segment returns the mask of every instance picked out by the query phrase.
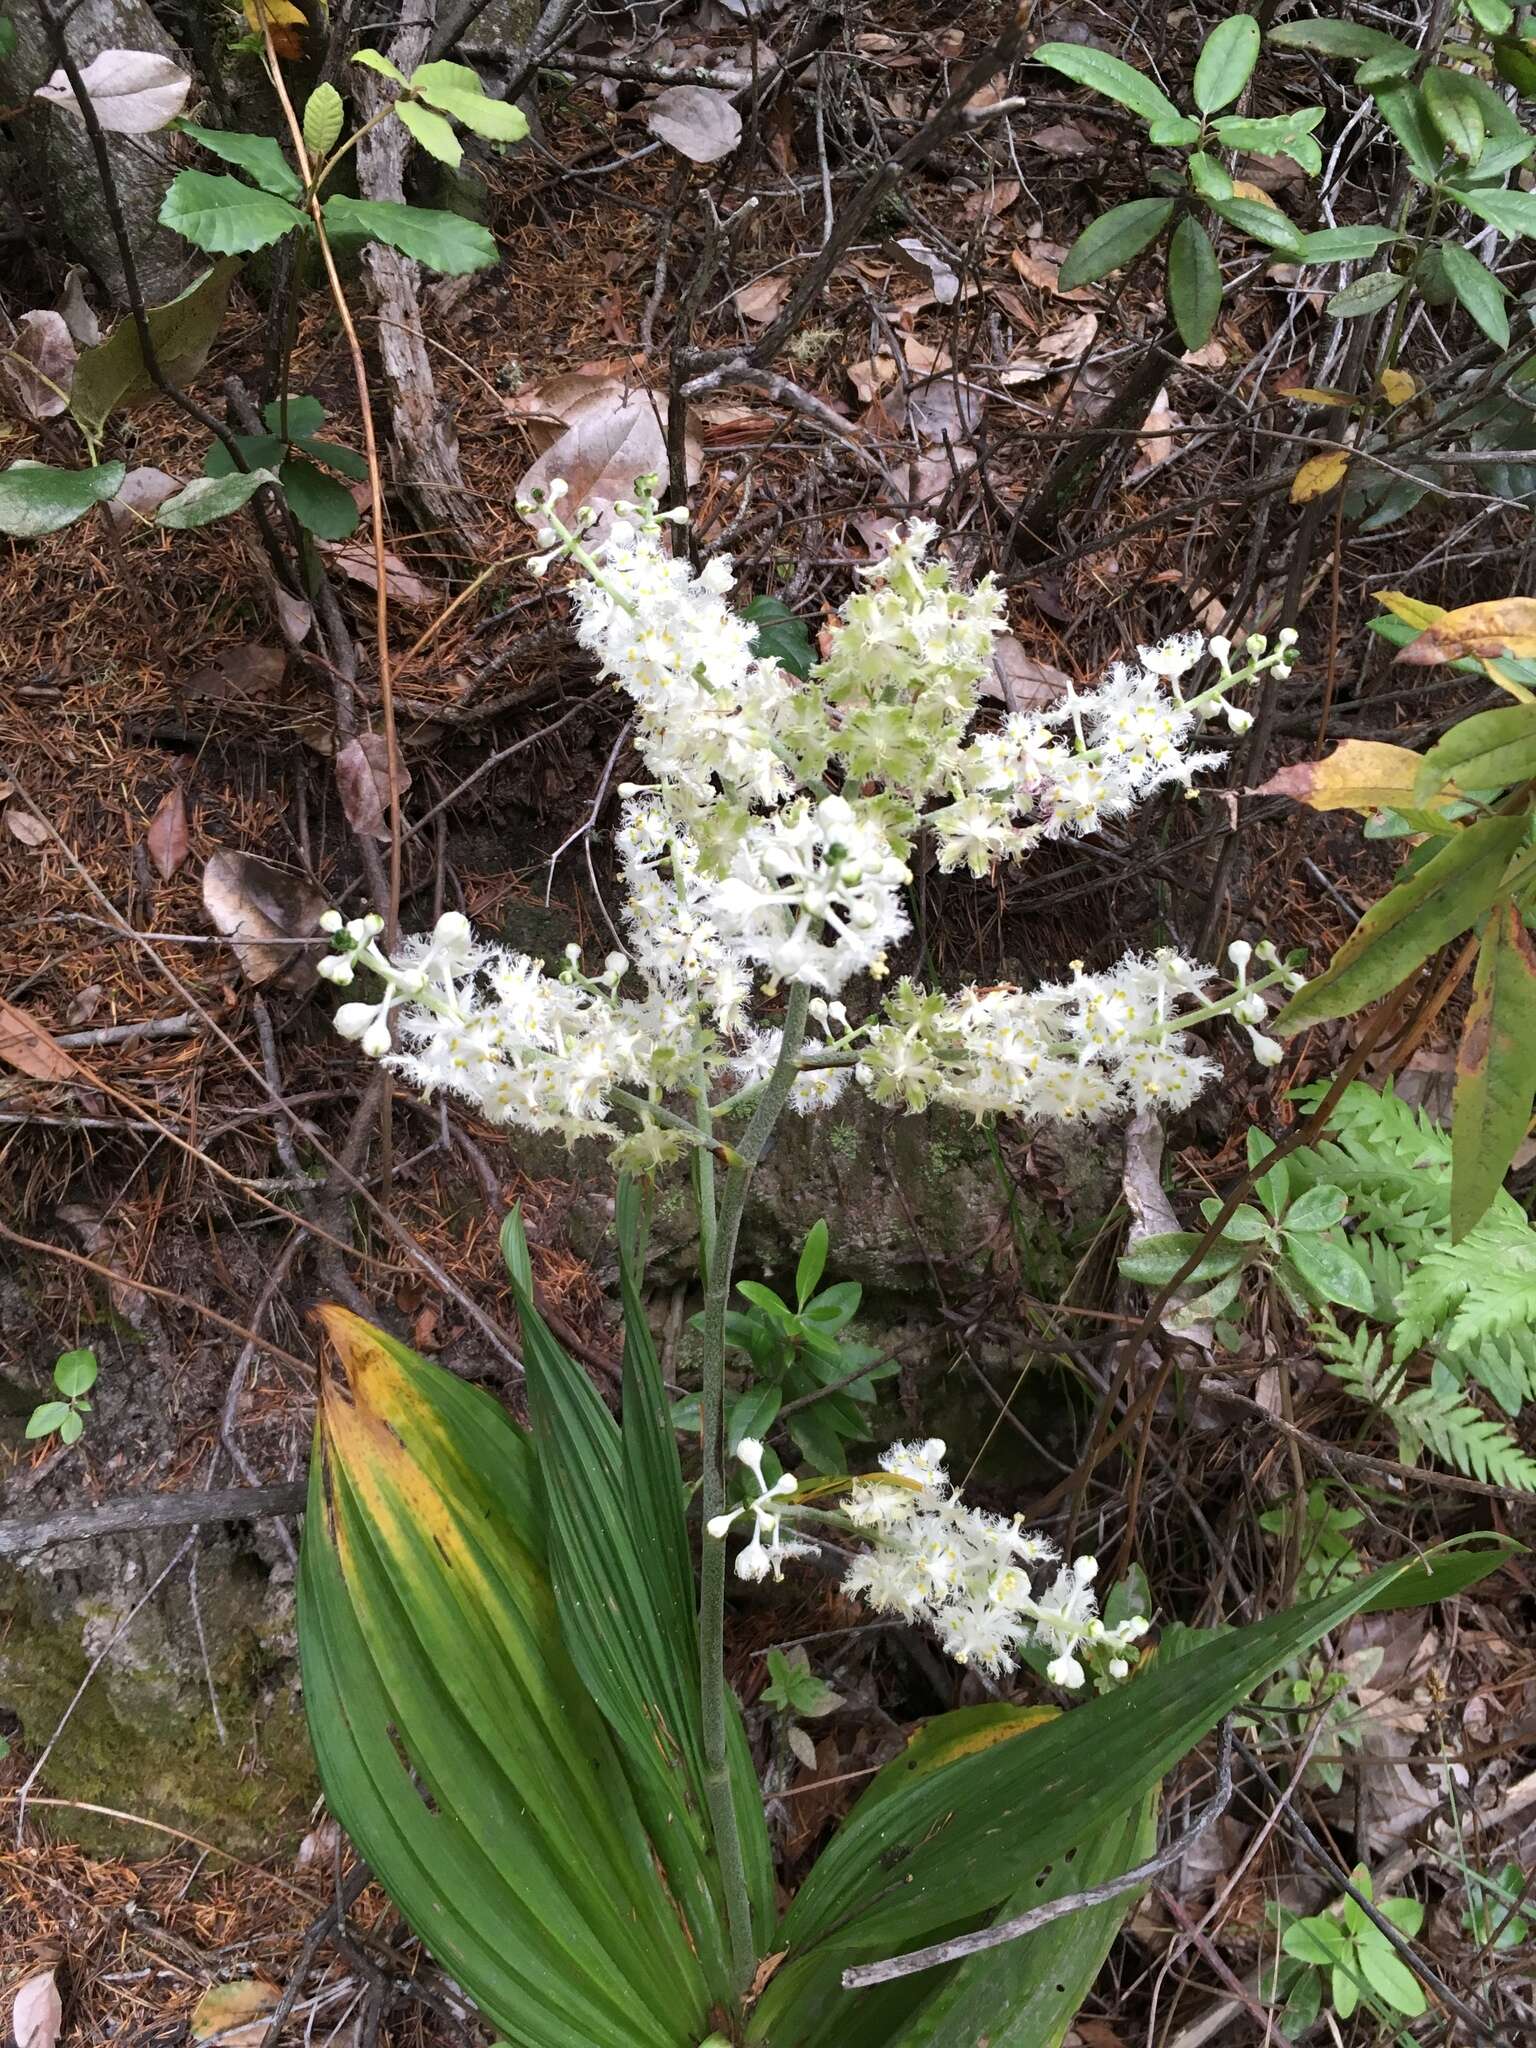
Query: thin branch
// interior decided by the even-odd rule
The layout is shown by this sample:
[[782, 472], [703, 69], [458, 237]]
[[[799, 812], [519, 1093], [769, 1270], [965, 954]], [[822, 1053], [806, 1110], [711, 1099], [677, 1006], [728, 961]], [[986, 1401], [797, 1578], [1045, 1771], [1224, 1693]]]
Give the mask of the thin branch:
[[1005, 1945], [1067, 1915], [1101, 1905], [1140, 1889], [1180, 1860], [1195, 1841], [1205, 1834], [1225, 1811], [1232, 1795], [1233, 1725], [1230, 1715], [1222, 1724], [1217, 1787], [1212, 1800], [1188, 1830], [1153, 1857], [1115, 1879], [1027, 1911], [1004, 1922], [886, 1960], [847, 1968], [840, 1979], [845, 1989], [859, 1989], [900, 1979]]
[[295, 1514], [303, 1510], [308, 1487], [301, 1482], [187, 1492], [170, 1492], [110, 1500], [95, 1508], [67, 1510], [51, 1516], [0, 1522], [0, 1559], [27, 1558], [57, 1545], [125, 1533], [258, 1519]]

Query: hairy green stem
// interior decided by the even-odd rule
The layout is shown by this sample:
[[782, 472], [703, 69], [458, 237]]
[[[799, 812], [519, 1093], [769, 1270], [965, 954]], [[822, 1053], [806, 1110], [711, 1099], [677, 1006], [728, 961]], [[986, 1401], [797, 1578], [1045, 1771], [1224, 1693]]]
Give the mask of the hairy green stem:
[[[804, 1036], [810, 990], [797, 982], [790, 989], [779, 1055], [741, 1140], [738, 1155], [725, 1176], [707, 1275], [703, 1327], [701, 1508], [704, 1523], [722, 1512], [725, 1498], [723, 1432], [725, 1328], [737, 1242], [750, 1181], [797, 1076], [797, 1056]], [[725, 1895], [736, 1996], [749, 1986], [756, 1962], [742, 1849], [729, 1776], [724, 1645], [725, 1543], [704, 1533], [699, 1616], [701, 1705], [705, 1762], [704, 1786]]]

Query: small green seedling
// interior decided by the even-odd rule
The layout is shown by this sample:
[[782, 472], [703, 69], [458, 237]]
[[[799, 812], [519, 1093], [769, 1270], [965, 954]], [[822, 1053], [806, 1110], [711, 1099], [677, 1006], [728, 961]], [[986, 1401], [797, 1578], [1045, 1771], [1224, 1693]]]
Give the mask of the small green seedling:
[[[1273, 1925], [1281, 1929], [1281, 1961], [1265, 1994], [1287, 1999], [1281, 2021], [1293, 2035], [1314, 2024], [1326, 2004], [1341, 2019], [1349, 2019], [1362, 2004], [1389, 2024], [1396, 2017], [1416, 2018], [1428, 2009], [1422, 1986], [1393, 1943], [1350, 1894], [1346, 1894], [1323, 1913], [1302, 1918], [1272, 1904], [1268, 1912]], [[1421, 1901], [1406, 1897], [1374, 1901], [1369, 1873], [1362, 1864], [1351, 1873], [1351, 1883], [1399, 1933], [1411, 1940], [1420, 1932], [1425, 1910]]]
[[56, 1433], [65, 1446], [78, 1442], [84, 1427], [83, 1418], [92, 1405], [86, 1397], [98, 1377], [98, 1362], [92, 1349], [84, 1348], [63, 1353], [56, 1362], [53, 1371], [54, 1384], [63, 1398], [42, 1403], [32, 1413], [25, 1432], [27, 1439], [39, 1439]]
[[[774, 1648], [767, 1651], [769, 1682], [762, 1695], [763, 1702], [785, 1718], [818, 1719], [836, 1710], [844, 1698], [811, 1671], [805, 1649], [798, 1647], [787, 1653]], [[787, 1743], [799, 1762], [809, 1769], [816, 1768], [815, 1745], [806, 1731], [791, 1724], [786, 1730]]]
[[1527, 1903], [1527, 1881], [1518, 1863], [1510, 1861], [1488, 1875], [1467, 1871], [1468, 1907], [1462, 1918], [1462, 1927], [1478, 1945], [1500, 1953], [1520, 1948], [1531, 1936], [1531, 1923], [1520, 1909]]

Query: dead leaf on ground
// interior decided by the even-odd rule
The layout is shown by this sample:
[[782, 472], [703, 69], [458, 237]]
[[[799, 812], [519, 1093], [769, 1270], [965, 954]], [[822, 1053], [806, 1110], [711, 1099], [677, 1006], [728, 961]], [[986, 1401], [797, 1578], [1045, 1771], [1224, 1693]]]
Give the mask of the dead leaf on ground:
[[256, 643], [241, 643], [222, 649], [204, 666], [176, 686], [185, 699], [239, 704], [242, 700], [254, 702], [271, 697], [282, 685], [288, 660], [283, 649]]
[[268, 2030], [268, 2019], [282, 1999], [278, 1987], [260, 1978], [215, 1985], [202, 1996], [193, 2012], [190, 2025], [194, 2042], [216, 2043], [218, 2048], [260, 2048]]
[[871, 404], [880, 393], [894, 383], [899, 373], [899, 367], [894, 357], [886, 353], [848, 365], [846, 374], [858, 398], [865, 404]]
[[766, 325], [774, 319], [789, 297], [792, 282], [787, 275], [781, 273], [756, 279], [738, 289], [733, 295], [735, 304], [742, 317], [753, 324]]
[[314, 982], [318, 949], [296, 947], [294, 941], [316, 937], [327, 900], [305, 880], [252, 855], [222, 850], [212, 855], [203, 872], [203, 907], [217, 930], [234, 941], [235, 955], [248, 978], [258, 985], [280, 979], [285, 987], [306, 988]]
[[169, 882], [188, 855], [189, 837], [184, 789], [177, 783], [168, 792], [157, 809], [146, 834], [146, 847], [162, 879]]
[[1335, 450], [1309, 458], [1299, 466], [1290, 486], [1289, 501], [1293, 504], [1306, 504], [1329, 494], [1343, 482], [1349, 467], [1350, 457], [1347, 450]]
[[1092, 347], [1098, 331], [1098, 314], [1085, 310], [1041, 335], [1025, 350], [1016, 355], [1001, 372], [1001, 381], [1005, 386], [1038, 380], [1079, 363]]
[[128, 471], [117, 493], [104, 507], [110, 525], [119, 535], [141, 525], [149, 525], [156, 510], [182, 487], [182, 481], [156, 466], [141, 466]]
[[[391, 601], [412, 608], [433, 606], [439, 601], [435, 588], [413, 571], [394, 552], [386, 550], [384, 560], [388, 596]], [[377, 589], [377, 569], [371, 544], [352, 542], [342, 544], [321, 542], [320, 547], [342, 574], [370, 589]]]
[[919, 239], [911, 237], [895, 238], [882, 245], [883, 251], [902, 267], [918, 276], [927, 278], [934, 302], [944, 305], [953, 304], [960, 291], [960, 278], [945, 258]]
[[1169, 406], [1168, 393], [1165, 386], [1158, 394], [1143, 423], [1138, 443], [1139, 456], [1129, 481], [1135, 482], [1171, 457], [1176, 445], [1171, 432], [1180, 422]]
[[50, 1034], [24, 1011], [0, 999], [0, 1061], [31, 1078], [48, 1082], [57, 1082], [73, 1078], [79, 1071], [77, 1064], [66, 1050], [58, 1046]]
[[1021, 138], [1031, 147], [1057, 157], [1073, 157], [1100, 154], [1100, 145], [1089, 138], [1074, 122], [1064, 122], [1051, 125]]
[[1384, 742], [1349, 740], [1339, 744], [1327, 758], [1285, 766], [1248, 794], [1285, 796], [1320, 812], [1347, 808], [1366, 816], [1378, 809], [1411, 806], [1423, 758], [1412, 750]]
[[908, 367], [922, 377], [951, 367], [951, 353], [947, 342], [942, 341], [936, 345], [931, 345], [910, 334], [903, 339], [903, 354]]
[[12, 837], [29, 848], [36, 849], [48, 843], [51, 836], [47, 827], [31, 810], [17, 806], [6, 808], [3, 816], [6, 826]]
[[64, 317], [56, 311], [39, 310], [22, 313], [15, 322], [15, 333], [0, 362], [11, 395], [24, 416], [36, 422], [58, 417], [67, 410], [77, 362], [77, 350]]
[[78, 990], [68, 1005], [65, 1015], [66, 1028], [76, 1029], [90, 1024], [100, 1008], [106, 991], [101, 983], [92, 982]]
[[[1122, 1188], [1132, 1219], [1126, 1240], [1129, 1248], [1143, 1239], [1177, 1231], [1181, 1226], [1164, 1190], [1162, 1176], [1164, 1133], [1160, 1120], [1150, 1109], [1139, 1110], [1126, 1127]], [[1214, 1332], [1210, 1320], [1190, 1319], [1186, 1305], [1199, 1290], [1187, 1285], [1176, 1291], [1165, 1307], [1161, 1319], [1166, 1328], [1208, 1352], [1214, 1344]]]
[[[515, 496], [521, 501], [559, 477], [570, 487], [569, 509], [590, 504], [599, 514], [600, 531], [616, 500], [632, 498], [637, 477], [649, 474], [664, 476], [668, 467], [664, 407], [640, 390], [624, 396], [621, 387], [613, 385], [601, 406], [582, 410], [572, 425], [547, 447], [519, 481]], [[696, 436], [687, 435], [685, 462], [690, 483], [696, 478], [703, 454]]]
[[645, 120], [652, 133], [694, 163], [713, 163], [732, 153], [741, 142], [742, 118], [728, 94], [691, 84], [666, 88], [645, 107]]
[[998, 179], [991, 186], [970, 195], [961, 208], [962, 217], [970, 223], [988, 223], [1014, 205], [1021, 195], [1022, 185], [1017, 179]]
[[[390, 837], [388, 824], [389, 796], [389, 750], [383, 734], [367, 733], [353, 736], [337, 751], [334, 766], [338, 792], [347, 821], [358, 835], [387, 843]], [[404, 762], [397, 762], [396, 777], [398, 792], [402, 799], [412, 780]]]
[[52, 1968], [35, 1974], [24, 1981], [15, 1994], [12, 2011], [11, 2030], [17, 2048], [55, 2048], [62, 2025], [62, 2004]]
[[1013, 634], [1005, 633], [994, 639], [991, 672], [981, 683], [981, 695], [1004, 703], [1009, 712], [1041, 710], [1053, 706], [1072, 685], [1072, 678], [1059, 669], [1028, 654]]
[[1180, 358], [1181, 364], [1190, 367], [1217, 369], [1224, 367], [1228, 359], [1226, 347], [1221, 341], [1213, 338], [1200, 349], [1186, 352]]
[[980, 417], [985, 394], [966, 381], [950, 374], [914, 382], [906, 396], [906, 415], [908, 423], [922, 441], [936, 445], [949, 444], [957, 447], [968, 444]]

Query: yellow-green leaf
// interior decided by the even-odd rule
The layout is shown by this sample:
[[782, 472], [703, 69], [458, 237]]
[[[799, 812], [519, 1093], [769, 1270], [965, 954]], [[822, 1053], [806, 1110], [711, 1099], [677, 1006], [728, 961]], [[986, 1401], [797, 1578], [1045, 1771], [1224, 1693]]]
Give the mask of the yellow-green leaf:
[[1408, 749], [1386, 743], [1351, 740], [1341, 743], [1328, 758], [1282, 768], [1252, 794], [1285, 796], [1319, 811], [1347, 809], [1366, 814], [1381, 808], [1400, 808], [1414, 801], [1414, 792], [1423, 763], [1422, 757]]
[[1536, 657], [1536, 599], [1512, 597], [1474, 604], [1439, 613], [1420, 635], [1397, 655], [1398, 662], [1410, 665], [1434, 665], [1469, 657], [1527, 659]]
[[1414, 377], [1408, 372], [1394, 368], [1382, 369], [1378, 378], [1378, 386], [1390, 405], [1399, 406], [1406, 403], [1417, 395], [1418, 385]]
[[1336, 450], [1312, 457], [1303, 463], [1293, 479], [1290, 491], [1290, 503], [1305, 504], [1329, 494], [1343, 482], [1348, 469], [1350, 458], [1348, 451]]
[[1406, 624], [1422, 631], [1446, 615], [1445, 608], [1420, 600], [1400, 591], [1383, 590], [1374, 593], [1377, 602], [1397, 618]]
[[1500, 893], [1506, 866], [1526, 834], [1527, 819], [1520, 816], [1488, 818], [1460, 830], [1435, 856], [1368, 910], [1326, 969], [1294, 996], [1275, 1020], [1275, 1029], [1284, 1037], [1331, 1018], [1348, 1015], [1393, 990], [1439, 948], [1468, 929]]
[[322, 82], [314, 88], [305, 106], [302, 123], [302, 131], [305, 147], [311, 159], [325, 158], [340, 136], [344, 118], [343, 102], [337, 89], [328, 82]]
[[1463, 793], [1499, 790], [1536, 775], [1536, 705], [1525, 703], [1500, 708], [1459, 721], [1423, 758], [1410, 803], [1423, 805], [1440, 791], [1453, 790]]
[[1458, 1240], [1474, 1227], [1491, 1204], [1530, 1125], [1536, 1093], [1536, 949], [1515, 902], [1505, 899], [1494, 907], [1479, 948], [1473, 995], [1457, 1055], [1452, 1132], [1451, 1233]]
[[260, 2048], [268, 2031], [267, 2017], [275, 2011], [282, 1997], [278, 1987], [264, 1980], [254, 1978], [215, 1985], [204, 1994], [194, 2009], [189, 2028], [196, 2043], [216, 2041], [219, 2048]]

